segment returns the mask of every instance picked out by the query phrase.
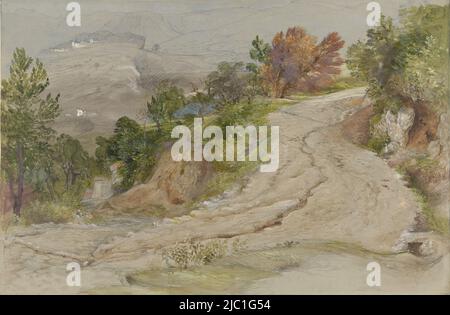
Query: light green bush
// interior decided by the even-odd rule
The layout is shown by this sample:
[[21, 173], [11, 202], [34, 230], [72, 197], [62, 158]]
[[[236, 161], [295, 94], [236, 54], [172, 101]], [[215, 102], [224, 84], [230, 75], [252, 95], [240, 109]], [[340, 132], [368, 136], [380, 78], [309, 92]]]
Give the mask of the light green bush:
[[225, 241], [215, 240], [206, 243], [194, 242], [192, 241], [184, 243], [179, 243], [163, 251], [163, 258], [168, 266], [172, 266], [174, 265], [182, 269], [186, 269], [190, 266], [203, 265], [210, 263], [214, 260], [225, 256], [227, 252], [228, 247]]
[[371, 150], [377, 153], [377, 154], [381, 154], [386, 146], [390, 141], [389, 137], [385, 136], [386, 137], [380, 136], [373, 136], [368, 142], [367, 147]]
[[76, 212], [74, 208], [60, 203], [35, 201], [27, 207], [23, 209], [20, 218], [23, 223], [27, 225], [34, 224], [39, 224], [52, 222], [55, 223], [65, 223], [69, 222], [73, 220]]

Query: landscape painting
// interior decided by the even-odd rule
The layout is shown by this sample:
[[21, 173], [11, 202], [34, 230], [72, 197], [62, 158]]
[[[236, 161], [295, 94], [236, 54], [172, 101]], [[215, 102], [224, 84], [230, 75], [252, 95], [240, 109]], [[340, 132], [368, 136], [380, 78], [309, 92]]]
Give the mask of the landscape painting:
[[449, 1], [370, 0], [141, 0], [1, 0], [1, 69], [0, 294], [42, 294], [237, 295], [370, 294], [450, 294], [449, 185]]

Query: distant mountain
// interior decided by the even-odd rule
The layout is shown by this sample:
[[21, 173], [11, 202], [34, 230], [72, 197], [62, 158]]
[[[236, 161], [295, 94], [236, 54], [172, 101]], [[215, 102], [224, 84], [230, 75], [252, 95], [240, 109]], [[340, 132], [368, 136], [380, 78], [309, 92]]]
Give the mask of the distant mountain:
[[[84, 34], [110, 32], [114, 34], [130, 33], [145, 37], [145, 49], [151, 50], [158, 46], [161, 54], [177, 56], [198, 56], [212, 69], [218, 61], [249, 60], [248, 51], [251, 40], [258, 34], [268, 42], [274, 34], [290, 26], [301, 25], [314, 35], [321, 37], [332, 31], [338, 31], [349, 44], [362, 37], [366, 32], [367, 0], [321, 0], [317, 1], [295, 0], [182, 0], [166, 1], [98, 0], [81, 2], [81, 27], [67, 27], [66, 22], [66, 1], [56, 0], [3, 0], [2, 11], [3, 32], [2, 37], [2, 69], [6, 71], [12, 51], [17, 47], [24, 47], [32, 56], [38, 56], [40, 52], [71, 40]], [[384, 15], [397, 16], [399, 5], [406, 1], [380, 1]]]

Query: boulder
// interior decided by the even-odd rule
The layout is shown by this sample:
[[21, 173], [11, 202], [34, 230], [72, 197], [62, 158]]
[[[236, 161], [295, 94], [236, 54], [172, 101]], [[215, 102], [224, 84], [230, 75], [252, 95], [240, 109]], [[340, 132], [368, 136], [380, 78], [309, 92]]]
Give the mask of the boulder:
[[387, 111], [380, 122], [375, 128], [376, 134], [386, 136], [390, 138], [390, 142], [385, 149], [385, 153], [392, 153], [397, 151], [398, 149], [403, 148], [408, 144], [409, 138], [409, 132], [412, 127], [414, 123], [415, 113], [413, 108], [407, 107], [403, 107], [396, 113], [391, 111]]

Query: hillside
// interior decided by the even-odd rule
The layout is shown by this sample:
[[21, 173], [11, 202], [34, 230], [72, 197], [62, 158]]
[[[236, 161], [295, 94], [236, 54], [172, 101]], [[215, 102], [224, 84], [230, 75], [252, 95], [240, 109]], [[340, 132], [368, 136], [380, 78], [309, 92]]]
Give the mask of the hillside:
[[[145, 48], [151, 50], [157, 43], [160, 47], [160, 51], [166, 55], [180, 56], [201, 56], [203, 63], [213, 68], [218, 61], [229, 60], [248, 60], [249, 44], [256, 34], [269, 41], [275, 32], [293, 25], [301, 25], [318, 37], [322, 37], [331, 30], [341, 33], [347, 43], [353, 42], [364, 35], [367, 28], [365, 21], [366, 13], [366, 2], [358, 0], [342, 0], [336, 1], [326, 0], [316, 1], [306, 7], [303, 0], [284, 0], [275, 2], [270, 0], [245, 0], [231, 1], [209, 0], [179, 0], [175, 3], [155, 0], [134, 2], [131, 6], [119, 0], [107, 1], [103, 0], [83, 3], [82, 10], [82, 25], [78, 28], [69, 28], [65, 23], [65, 4], [57, 0], [50, 0], [43, 3], [27, 0], [3, 1], [3, 23], [9, 31], [3, 35], [2, 56], [10, 56], [15, 47], [24, 47], [33, 56], [39, 55], [42, 51], [71, 40], [79, 34], [100, 31], [109, 31], [115, 33], [131, 33], [145, 37]], [[387, 16], [396, 14], [399, 3], [391, 1], [383, 5], [383, 11]], [[10, 58], [6, 58], [2, 64], [3, 71], [7, 70], [6, 64]]]
[[[70, 41], [56, 46], [42, 53], [41, 58], [48, 70], [50, 79], [50, 91], [61, 94], [61, 101], [62, 113], [56, 124], [55, 128], [60, 132], [78, 137], [91, 153], [95, 147], [94, 138], [98, 135], [105, 135], [111, 133], [114, 125], [118, 118], [126, 115], [134, 119], [143, 120], [142, 111], [154, 85], [161, 79], [169, 78], [184, 88], [188, 91], [206, 71], [198, 58], [175, 57], [146, 51], [141, 48], [144, 41], [132, 34], [112, 33], [101, 39], [98, 32], [79, 36], [73, 39], [81, 42], [73, 48]], [[95, 39], [91, 43], [88, 39]], [[78, 110], [84, 111], [82, 115]]]

